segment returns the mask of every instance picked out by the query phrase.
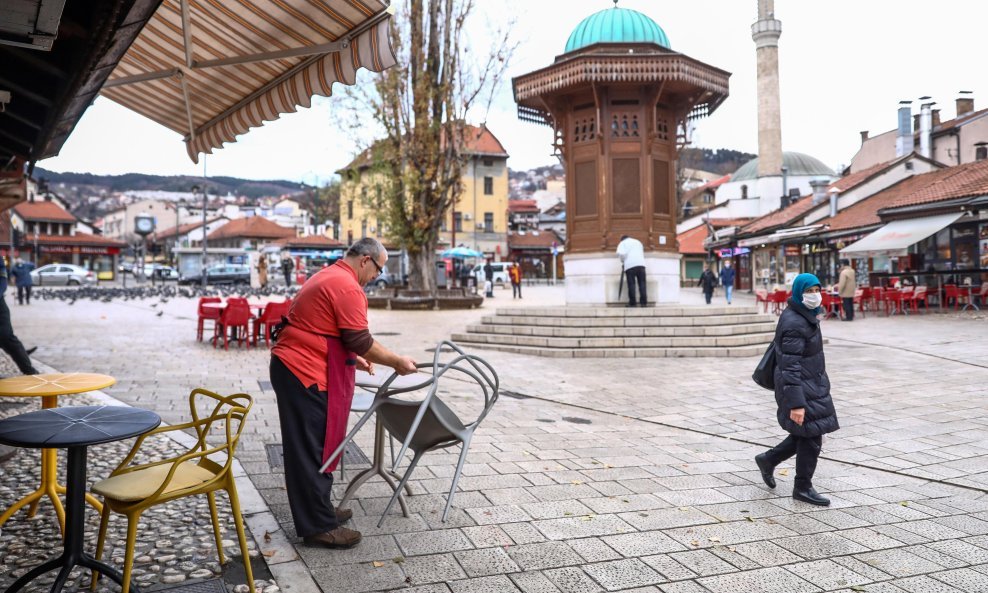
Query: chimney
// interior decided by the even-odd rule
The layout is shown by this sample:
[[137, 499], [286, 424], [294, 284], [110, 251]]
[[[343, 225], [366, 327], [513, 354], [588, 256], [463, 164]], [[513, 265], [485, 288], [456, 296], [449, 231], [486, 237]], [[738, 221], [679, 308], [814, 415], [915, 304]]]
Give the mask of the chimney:
[[919, 154], [926, 158], [931, 158], [932, 154], [931, 138], [932, 126], [932, 107], [935, 103], [931, 101], [929, 96], [920, 97], [921, 104], [919, 138], [920, 145]]
[[970, 91], [960, 91], [959, 96], [956, 100], [956, 116], [960, 117], [974, 111], [974, 102], [973, 93]]
[[935, 128], [941, 124], [940, 109], [932, 109], [932, 127]]
[[832, 188], [829, 192], [830, 204], [829, 213], [830, 217], [835, 217], [838, 212], [838, 204], [839, 192], [836, 188]]
[[812, 189], [812, 196], [813, 194], [812, 202], [814, 206], [821, 203], [827, 198], [827, 188], [830, 182], [825, 179], [814, 179], [809, 182]]
[[896, 141], [896, 157], [900, 157], [913, 152], [913, 140], [912, 135], [913, 125], [911, 111], [911, 101], [900, 101], [898, 111], [898, 125]]
[[988, 142], [978, 142], [974, 144], [975, 148], [975, 161], [981, 161], [988, 159]]
[[869, 130], [865, 130], [860, 132], [862, 145], [863, 144], [868, 140], [869, 136]]

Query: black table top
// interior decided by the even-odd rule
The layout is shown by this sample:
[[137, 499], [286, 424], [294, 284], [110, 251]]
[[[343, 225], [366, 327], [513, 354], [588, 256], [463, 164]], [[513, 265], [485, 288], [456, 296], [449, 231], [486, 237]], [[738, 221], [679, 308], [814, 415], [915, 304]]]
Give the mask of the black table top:
[[121, 406], [74, 406], [39, 410], [0, 420], [0, 443], [12, 446], [31, 448], [63, 448], [97, 444], [121, 440], [143, 434], [157, 427], [161, 421], [160, 417], [151, 411]]

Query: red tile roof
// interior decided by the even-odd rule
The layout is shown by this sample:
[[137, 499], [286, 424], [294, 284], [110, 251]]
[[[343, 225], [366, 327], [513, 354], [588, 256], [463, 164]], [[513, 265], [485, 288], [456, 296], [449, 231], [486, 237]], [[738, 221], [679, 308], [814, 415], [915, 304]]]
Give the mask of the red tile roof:
[[207, 241], [228, 238], [275, 239], [289, 238], [296, 236], [296, 229], [283, 227], [260, 216], [252, 216], [232, 220], [214, 231], [207, 236]]
[[73, 223], [77, 221], [76, 217], [53, 202], [45, 200], [29, 201], [20, 203], [14, 206], [14, 212], [26, 221], [41, 221], [64, 222]]
[[521, 213], [526, 212], [531, 212], [538, 213], [539, 209], [536, 200], [510, 200], [508, 203], [508, 208], [509, 212]]
[[745, 234], [752, 234], [786, 225], [806, 215], [814, 207], [812, 194], [801, 198], [786, 208], [775, 211], [756, 219], [752, 222], [738, 231]]
[[[189, 223], [182, 225], [177, 228], [177, 235], [183, 235], [202, 226], [202, 221], [191, 223]], [[160, 239], [169, 238], [176, 235], [176, 227], [171, 227], [157, 232], [157, 237]], [[224, 217], [219, 217], [207, 220], [207, 225], [212, 223]]]
[[[467, 124], [464, 128], [464, 138], [465, 146], [463, 153], [468, 155], [491, 156], [505, 158], [509, 156], [501, 143], [486, 126], [475, 126]], [[352, 160], [349, 164], [337, 171], [338, 173], [346, 170], [371, 166], [374, 146], [363, 151]]]
[[912, 153], [895, 159], [874, 165], [865, 169], [847, 175], [831, 183], [828, 189], [836, 189], [841, 192], [846, 191], [864, 183], [905, 161], [911, 159], [923, 160], [939, 168], [946, 167], [941, 163], [921, 156], [915, 153]]
[[554, 241], [558, 246], [564, 243], [555, 232], [551, 230], [527, 232], [523, 234], [515, 233], [508, 234], [508, 243], [509, 249], [541, 249], [550, 250]]
[[[71, 236], [65, 235], [54, 235], [42, 234], [38, 236], [38, 243], [44, 245], [67, 245], [100, 246], [125, 247], [128, 245], [124, 242], [90, 234], [78, 232]], [[33, 244], [34, 240], [33, 234], [26, 234], [24, 240], [26, 244]]]
[[706, 250], [703, 248], [703, 244], [708, 235], [708, 230], [707, 225], [701, 225], [677, 235], [678, 248], [679, 254], [705, 254]]

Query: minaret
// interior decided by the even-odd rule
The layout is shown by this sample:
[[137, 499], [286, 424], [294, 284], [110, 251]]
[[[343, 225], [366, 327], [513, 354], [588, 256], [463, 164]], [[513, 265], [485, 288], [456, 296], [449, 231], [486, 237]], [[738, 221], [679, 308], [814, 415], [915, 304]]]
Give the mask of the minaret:
[[778, 56], [778, 42], [782, 31], [781, 22], [774, 17], [774, 0], [758, 0], [758, 21], [751, 26], [753, 39], [756, 45], [757, 72], [758, 120], [758, 177], [780, 175], [783, 163], [781, 128]]

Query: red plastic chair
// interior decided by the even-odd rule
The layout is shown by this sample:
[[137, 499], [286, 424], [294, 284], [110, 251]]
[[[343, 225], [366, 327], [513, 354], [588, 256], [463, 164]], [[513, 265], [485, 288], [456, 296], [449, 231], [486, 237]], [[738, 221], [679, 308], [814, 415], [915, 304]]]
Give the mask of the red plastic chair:
[[777, 290], [770, 295], [770, 301], [773, 306], [772, 312], [777, 315], [781, 315], [782, 311], [786, 306], [788, 298], [788, 293], [785, 291]]
[[768, 291], [764, 289], [755, 289], [756, 303], [756, 308], [759, 303], [762, 303], [764, 308], [764, 312], [767, 313], [769, 304], [771, 302], [769, 296]]
[[842, 299], [838, 296], [834, 296], [827, 292], [822, 292], [822, 306], [825, 310], [824, 320], [833, 317], [837, 317], [839, 320], [842, 310]]
[[927, 299], [928, 291], [928, 287], [924, 286], [918, 286], [909, 294], [903, 297], [903, 301], [908, 303], [911, 307], [913, 311], [918, 313], [919, 309], [918, 304], [921, 300], [923, 303], [924, 309], [929, 310]]
[[214, 323], [214, 334], [215, 332], [215, 325], [221, 314], [221, 309], [212, 307], [202, 307], [206, 303], [219, 303], [223, 300], [218, 297], [201, 297], [198, 302], [197, 341], [202, 342], [204, 333], [204, 322], [211, 319]]
[[887, 289], [884, 294], [886, 316], [894, 315], [896, 312], [907, 313], [907, 312], [903, 305], [903, 295], [902, 291], [895, 289]]
[[871, 290], [871, 303], [873, 307], [876, 312], [880, 310], [884, 305], [884, 295], [885, 289], [882, 287], [872, 287]]
[[260, 315], [254, 320], [253, 329], [253, 341], [256, 346], [259, 342], [261, 329], [264, 325], [264, 337], [266, 346], [270, 346], [271, 331], [273, 330], [274, 326], [281, 322], [282, 317], [288, 314], [291, 304], [291, 299], [281, 302], [272, 302], [266, 305]]
[[870, 301], [870, 288], [857, 288], [853, 298], [853, 305], [856, 305], [861, 316], [865, 318], [865, 303]]
[[227, 306], [223, 311], [216, 326], [219, 333], [213, 336], [214, 347], [218, 346], [218, 340], [221, 333], [225, 349], [229, 350], [229, 342], [231, 338], [237, 341], [238, 345], [243, 345], [246, 341], [247, 348], [251, 346], [249, 325], [251, 317], [249, 306], [245, 303], [228, 301]]

